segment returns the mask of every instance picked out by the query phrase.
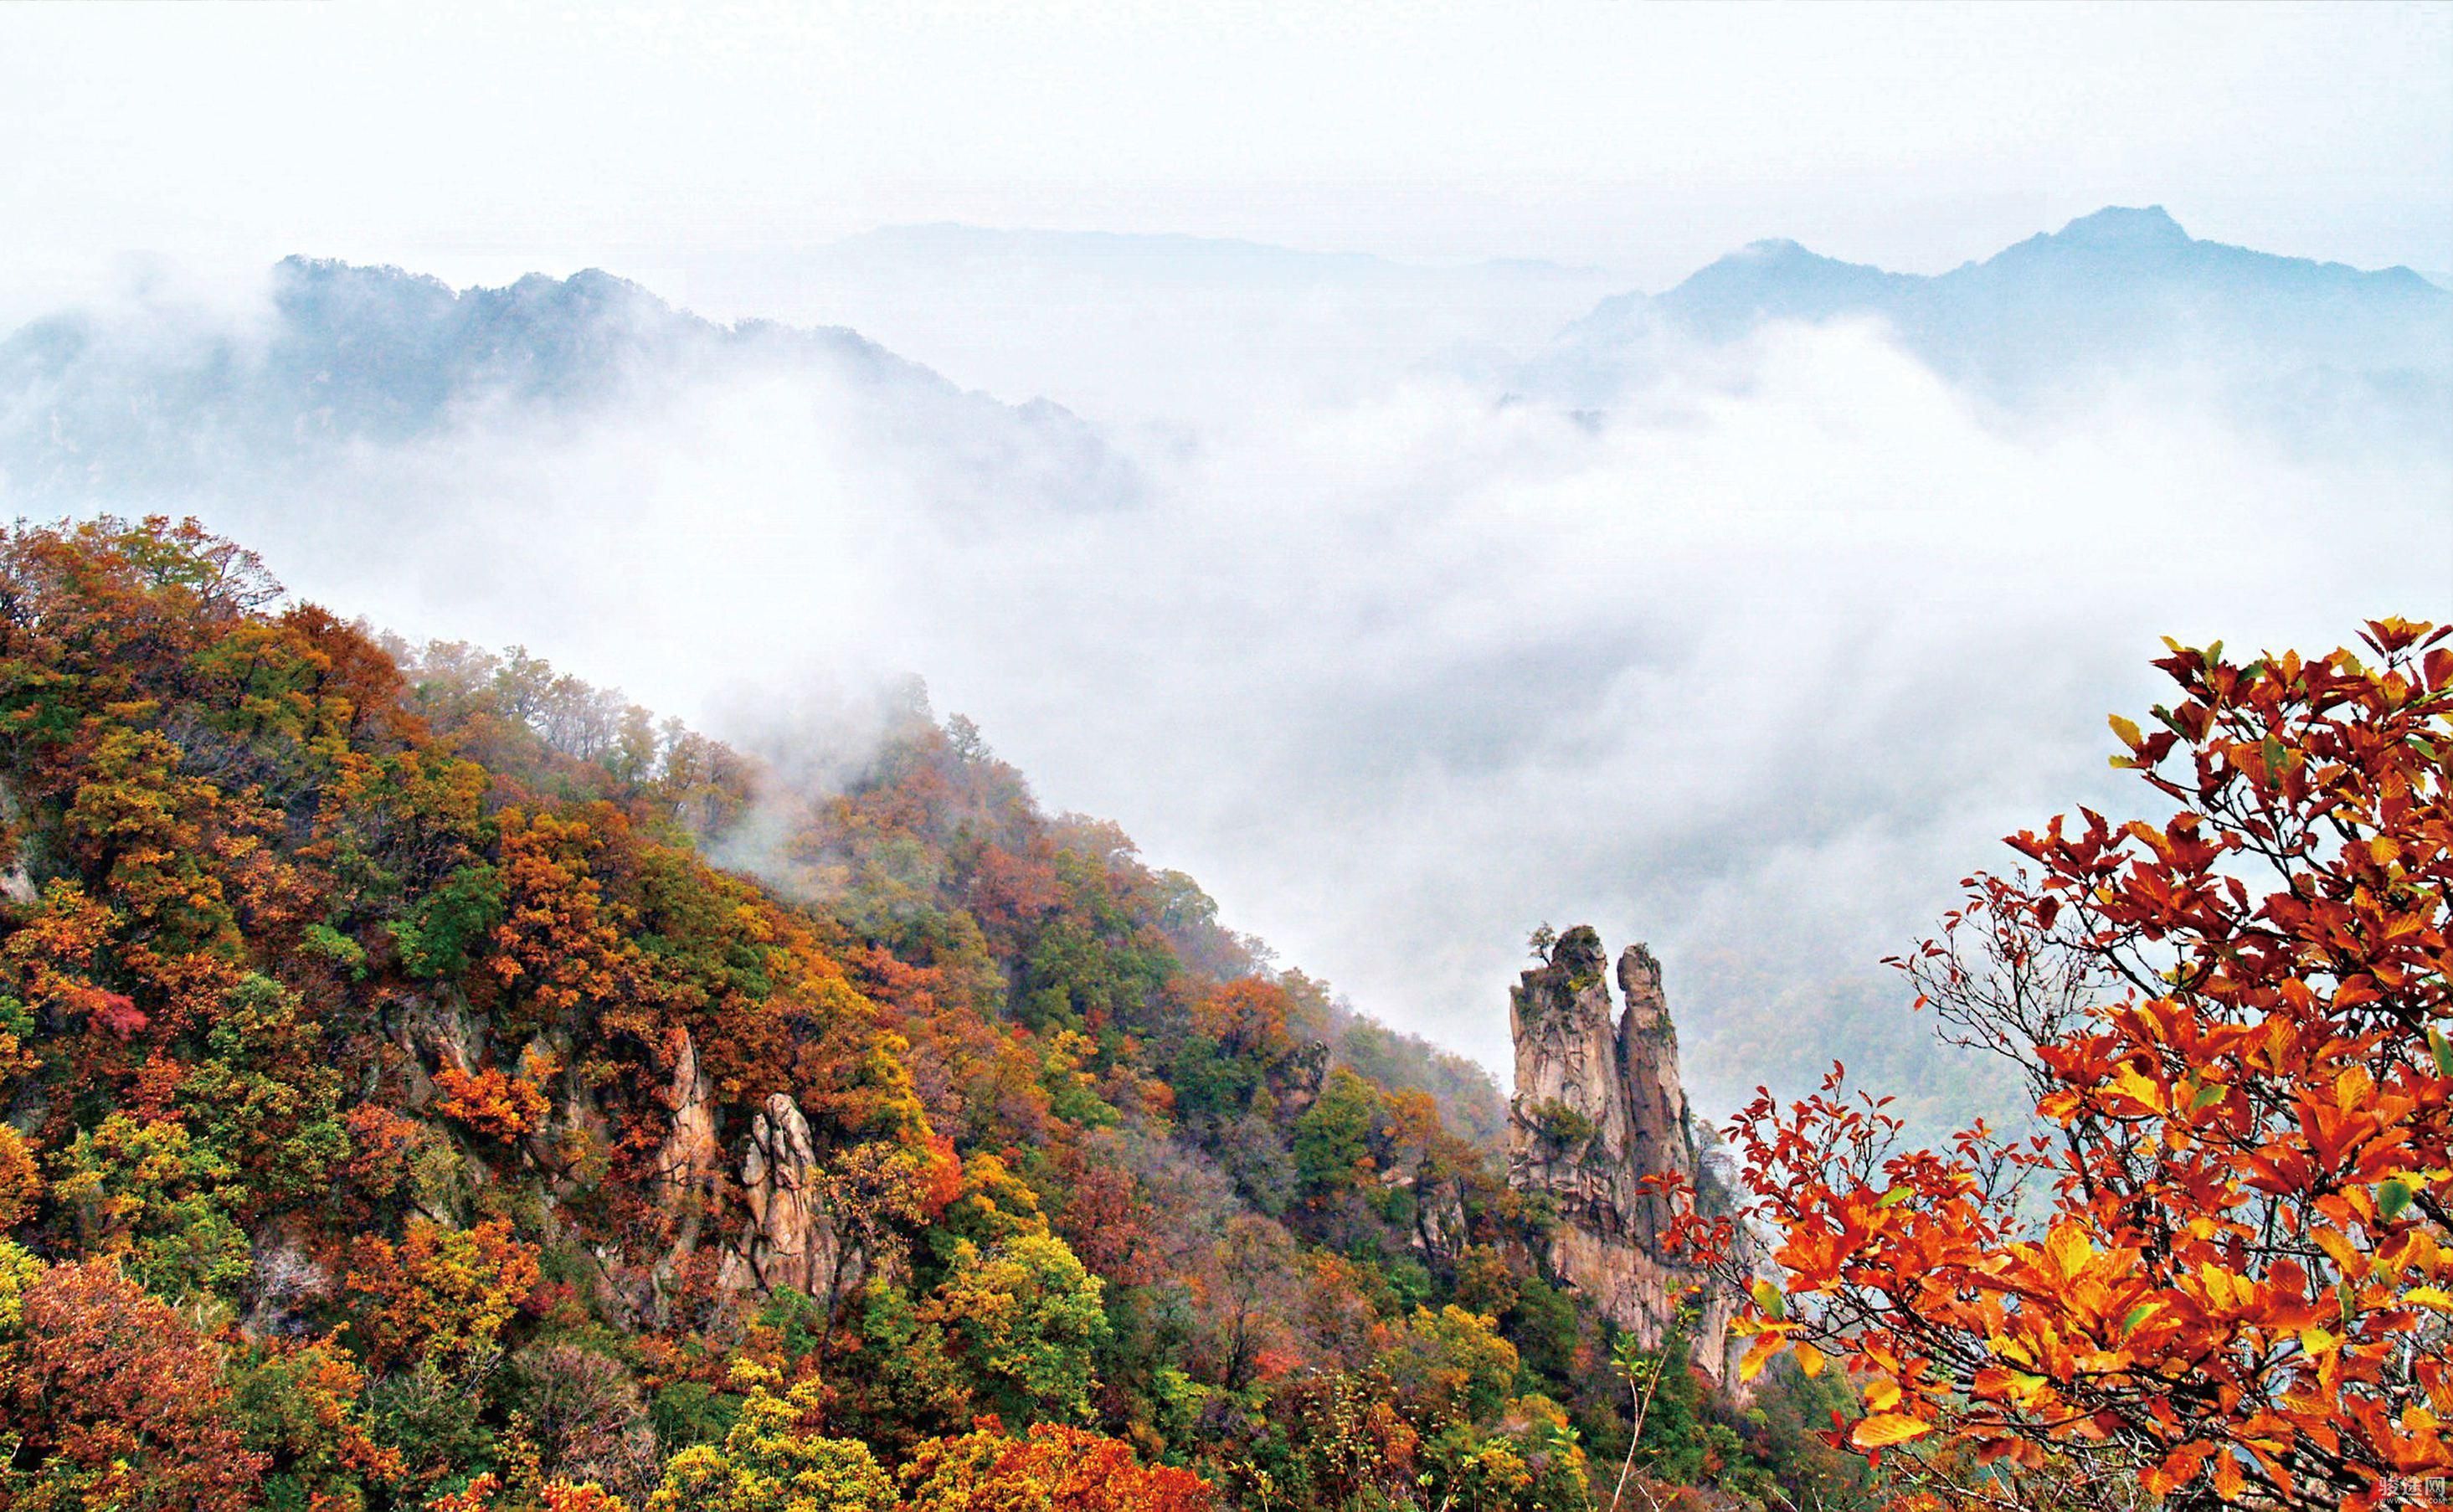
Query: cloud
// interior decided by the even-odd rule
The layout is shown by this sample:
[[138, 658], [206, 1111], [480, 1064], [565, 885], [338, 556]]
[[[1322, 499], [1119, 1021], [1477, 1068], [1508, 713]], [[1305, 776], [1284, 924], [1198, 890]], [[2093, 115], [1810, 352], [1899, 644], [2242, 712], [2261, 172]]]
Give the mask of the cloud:
[[528, 645], [571, 669], [757, 745], [853, 750], [869, 690], [916, 671], [942, 710], [968, 713], [1051, 806], [1117, 818], [1156, 864], [1190, 870], [1221, 900], [1226, 916], [1384, 1019], [1506, 1067], [1506, 991], [1534, 924], [1596, 923], [1613, 947], [1641, 937], [1664, 956], [1700, 1105], [1719, 1112], [1759, 1080], [1790, 1086], [1834, 1058], [1865, 1064], [1944, 1109], [1976, 1086], [1934, 1058], [1876, 962], [1929, 926], [1967, 869], [2009, 861], [1995, 838], [2081, 801], [2114, 802], [2103, 714], [2148, 701], [2157, 636], [2331, 647], [2371, 613], [2453, 614], [2445, 456], [2310, 446], [2244, 425], [2184, 387], [2120, 386], [2033, 414], [1976, 402], [1863, 325], [1775, 328], [1706, 364], [1660, 375], [1605, 418], [1505, 400], [1467, 382], [1408, 368], [1334, 405], [1258, 383], [1162, 431], [1113, 435], [1136, 483], [1129, 494], [1086, 499], [1030, 435], [982, 416], [959, 468], [944, 431], [896, 427], [839, 374], [715, 373], [576, 423], [482, 408], [412, 443], [348, 449], [307, 483], [221, 488], [207, 506], [302, 591], [410, 632]]

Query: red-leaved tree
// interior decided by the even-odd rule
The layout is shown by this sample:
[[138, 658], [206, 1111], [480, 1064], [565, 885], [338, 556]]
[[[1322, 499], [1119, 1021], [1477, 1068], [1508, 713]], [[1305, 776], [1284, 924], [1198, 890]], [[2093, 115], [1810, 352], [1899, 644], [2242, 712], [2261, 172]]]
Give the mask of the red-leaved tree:
[[9, 1326], [0, 1329], [0, 1504], [34, 1507], [118, 1507], [133, 1512], [236, 1512], [257, 1504], [267, 1457], [246, 1447], [221, 1373], [220, 1352], [178, 1313], [144, 1292], [109, 1259], [42, 1266], [10, 1301]]
[[1970, 879], [1968, 902], [1904, 966], [1954, 1040], [2009, 1058], [2027, 1080], [2040, 1133], [2009, 1139], [1979, 1125], [1943, 1151], [1905, 1149], [1881, 1099], [1844, 1096], [1837, 1069], [1819, 1094], [1783, 1105], [1765, 1093], [1732, 1125], [1753, 1218], [1771, 1233], [1784, 1282], [1756, 1281], [1749, 1375], [1785, 1345], [1809, 1374], [1844, 1359], [1865, 1407], [1834, 1436], [1888, 1461], [1908, 1505], [2365, 1508], [2443, 1505], [2453, 1459], [2443, 1422], [2453, 1410], [2453, 1189], [2448, 899], [2453, 882], [2453, 630], [2389, 620], [2369, 625], [2363, 651], [2248, 660], [2177, 647], [2158, 664], [2181, 690], [2146, 730], [2116, 716], [2117, 766], [2138, 773], [2167, 821], [2117, 823], [2090, 811], [2011, 840], [2029, 869]]

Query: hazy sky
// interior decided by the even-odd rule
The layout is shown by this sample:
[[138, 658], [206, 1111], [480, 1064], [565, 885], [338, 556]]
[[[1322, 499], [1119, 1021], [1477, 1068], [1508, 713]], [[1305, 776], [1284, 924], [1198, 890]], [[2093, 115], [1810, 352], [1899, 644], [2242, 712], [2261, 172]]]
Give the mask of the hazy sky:
[[1934, 271], [2104, 204], [2164, 202], [2199, 235], [2368, 266], [2453, 267], [2453, 8], [2438, 5], [2045, 7], [1228, 5], [470, 5], [409, 3], [0, 6], [0, 315], [123, 250], [251, 265], [292, 251], [395, 261], [464, 279], [602, 264], [654, 281], [660, 252], [807, 247], [881, 224], [915, 220], [1198, 232], [1417, 257], [1530, 255], [1607, 263], [1642, 284], [1665, 283], [1733, 244], [1774, 233], [1899, 268]]

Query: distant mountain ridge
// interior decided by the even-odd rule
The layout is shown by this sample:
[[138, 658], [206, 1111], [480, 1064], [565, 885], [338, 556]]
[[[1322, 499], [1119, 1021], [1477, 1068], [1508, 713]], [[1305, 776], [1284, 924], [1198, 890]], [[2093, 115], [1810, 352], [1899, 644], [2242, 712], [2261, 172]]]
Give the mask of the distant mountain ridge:
[[[1540, 263], [1441, 269], [1188, 237], [898, 226], [837, 244], [825, 262], [735, 260], [736, 292], [764, 286], [780, 307], [820, 311], [867, 267], [908, 269], [907, 308], [933, 309], [942, 290], [967, 290], [923, 343], [966, 372], [993, 371], [1016, 404], [973, 391], [842, 325], [710, 321], [602, 269], [464, 289], [401, 269], [292, 257], [275, 267], [262, 321], [204, 320], [176, 308], [70, 309], [0, 335], [0, 501], [19, 509], [177, 507], [183, 499], [306, 476], [348, 448], [415, 442], [467, 424], [568, 427], [624, 403], [656, 405], [706, 381], [810, 379], [836, 428], [912, 460], [931, 498], [979, 500], [1019, 492], [1100, 506], [1137, 496], [1135, 471], [1097, 427], [1030, 392], [1088, 392], [1182, 382], [1214, 406], [1381, 341], [1386, 349], [1318, 391], [1333, 404], [1418, 366], [1573, 408], [1606, 408], [1632, 388], [1774, 324], [1874, 320], [1943, 376], [1999, 398], [2028, 400], [2124, 373], [2204, 373], [2264, 422], [2363, 440], [2382, 417], [2386, 434], [2436, 446], [2453, 395], [2453, 293], [2403, 267], [2373, 272], [2193, 238], [2160, 207], [2104, 209], [1937, 276], [1901, 273], [1824, 256], [1789, 240], [1760, 241], [1710, 263], [1666, 292], [1604, 297], [1526, 360], [1524, 346], [1605, 285], [1599, 271]], [[1024, 309], [1056, 344], [1019, 337], [991, 352], [965, 339], [962, 322]], [[1476, 302], [1475, 329], [1522, 332], [1519, 344], [1447, 340], [1424, 315]]]
[[272, 269], [269, 318], [258, 329], [63, 311], [0, 338], [0, 494], [47, 502], [211, 488], [233, 464], [277, 470], [313, 462], [340, 446], [407, 442], [485, 415], [548, 422], [578, 420], [622, 401], [653, 400], [694, 379], [794, 374], [820, 377], [865, 408], [870, 428], [921, 437], [967, 466], [1056, 466], [1087, 492], [1126, 487], [1125, 467], [1079, 419], [1045, 401], [1011, 407], [971, 392], [846, 328], [796, 328], [756, 320], [723, 326], [673, 307], [640, 286], [592, 268], [562, 279], [531, 273], [504, 288], [455, 289], [439, 279], [400, 269], [291, 256]]
[[1870, 318], [1885, 322], [1909, 349], [1948, 376], [2016, 395], [2085, 369], [2112, 370], [2149, 360], [2253, 366], [2264, 382], [2312, 372], [2357, 379], [2393, 397], [2440, 395], [2453, 370], [2453, 294], [2403, 267], [2373, 272], [2192, 238], [2162, 207], [2106, 209], [1940, 275], [1904, 274], [1825, 257], [1789, 241], [1761, 241], [1720, 259], [1659, 296], [1632, 292], [1605, 300], [1525, 368], [1517, 380], [1527, 391], [1594, 403], [1661, 368], [1680, 346], [1733, 342], [1773, 322]]

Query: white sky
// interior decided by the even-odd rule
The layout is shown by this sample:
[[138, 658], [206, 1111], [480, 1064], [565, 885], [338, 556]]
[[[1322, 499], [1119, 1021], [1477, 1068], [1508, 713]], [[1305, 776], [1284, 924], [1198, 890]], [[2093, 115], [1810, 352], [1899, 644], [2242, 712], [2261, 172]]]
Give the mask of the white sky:
[[1650, 287], [1752, 237], [1788, 234], [1835, 254], [1933, 271], [2105, 204], [2163, 202], [2197, 235], [2360, 264], [2453, 268], [2453, 7], [2378, 4], [2090, 7], [1194, 4], [486, 6], [420, 4], [0, 5], [0, 314], [116, 253], [146, 250], [193, 266], [255, 265], [291, 251], [398, 262], [465, 279], [599, 264], [652, 280], [660, 252], [807, 247], [881, 224], [918, 220], [1206, 233], [1414, 257], [1534, 255], [1605, 264]]

